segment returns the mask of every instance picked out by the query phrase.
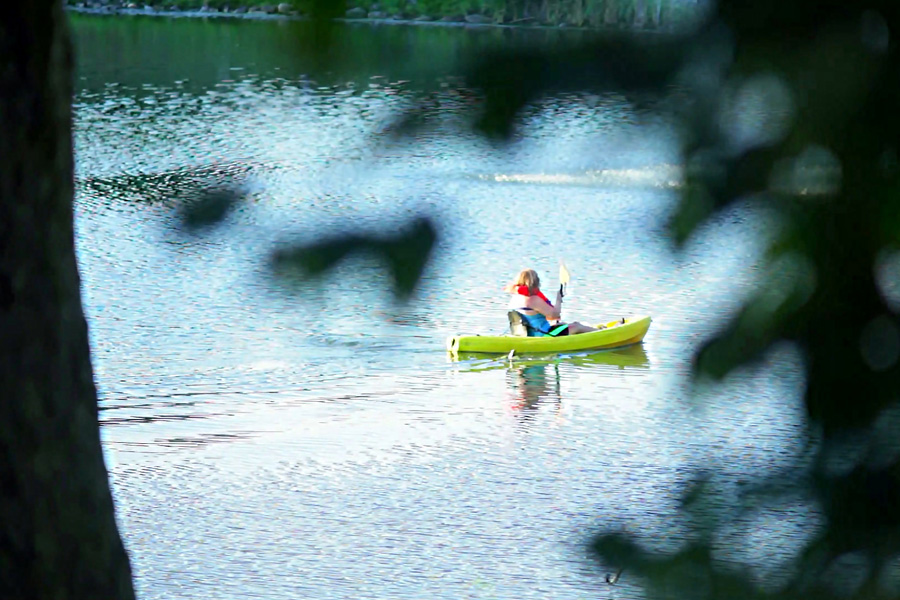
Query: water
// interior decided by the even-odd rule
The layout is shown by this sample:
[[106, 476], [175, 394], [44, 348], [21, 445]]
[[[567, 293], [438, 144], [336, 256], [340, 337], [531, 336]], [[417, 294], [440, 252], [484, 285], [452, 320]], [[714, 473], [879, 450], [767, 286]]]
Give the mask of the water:
[[[348, 26], [340, 31], [337, 64], [326, 68], [295, 53], [302, 26], [268, 22], [73, 17], [80, 61], [76, 102], [77, 233], [101, 412], [102, 432], [120, 523], [141, 598], [588, 598], [611, 593], [602, 576], [617, 566], [598, 564], [585, 547], [594, 532], [626, 528], [652, 550], [676, 550], [688, 540], [690, 520], [678, 510], [678, 495], [699, 467], [717, 467], [723, 498], [741, 481], [788, 466], [802, 450], [799, 359], [790, 347], [774, 353], [758, 369], [741, 371], [716, 388], [692, 396], [688, 380], [691, 352], [723, 322], [756, 280], [762, 245], [771, 222], [740, 207], [706, 227], [681, 255], [673, 255], [663, 227], [676, 199], [677, 157], [671, 125], [649, 113], [638, 113], [613, 95], [565, 95], [532, 108], [509, 146], [494, 146], [459, 125], [474, 98], [461, 84], [459, 58], [497, 44], [522, 42], [527, 34], [438, 28]], [[522, 267], [535, 266], [553, 290], [557, 260], [564, 258], [574, 279], [564, 311], [569, 318], [593, 323], [629, 314], [651, 314], [655, 320], [644, 344], [626, 350], [514, 361], [471, 356], [455, 362], [442, 350], [446, 336], [460, 332], [500, 332], [506, 327], [502, 286]], [[412, 302], [395, 303], [384, 266], [368, 257], [353, 258], [324, 280], [285, 283], [272, 276], [266, 262], [275, 249], [345, 229], [389, 230], [422, 213], [439, 220], [440, 245]], [[760, 509], [731, 528], [717, 544], [717, 559], [758, 565], [773, 579], [816, 524], [808, 505], [785, 510]], [[248, 200], [212, 230], [185, 231], [178, 214], [197, 183], [239, 177]], [[424, 97], [438, 110], [412, 143], [396, 143], [387, 133], [395, 116]], [[626, 573], [615, 589], [624, 597], [642, 598], [642, 590]]]

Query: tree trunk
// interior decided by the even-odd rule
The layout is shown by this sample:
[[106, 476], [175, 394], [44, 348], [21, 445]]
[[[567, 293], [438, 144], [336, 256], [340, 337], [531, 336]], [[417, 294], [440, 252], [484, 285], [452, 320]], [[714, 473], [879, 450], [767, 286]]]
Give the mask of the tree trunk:
[[72, 55], [62, 0], [3, 1], [0, 11], [0, 599], [133, 599], [130, 565], [114, 520], [114, 509], [100, 443], [97, 402], [75, 255], [73, 225], [73, 176], [71, 96]]

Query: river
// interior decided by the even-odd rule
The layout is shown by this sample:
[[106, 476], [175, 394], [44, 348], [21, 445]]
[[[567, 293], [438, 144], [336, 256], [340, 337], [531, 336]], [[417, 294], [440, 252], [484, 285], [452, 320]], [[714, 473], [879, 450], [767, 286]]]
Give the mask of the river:
[[[759, 278], [762, 246], [772, 223], [740, 207], [710, 223], [680, 254], [673, 253], [664, 225], [677, 200], [677, 150], [673, 126], [650, 112], [634, 110], [616, 95], [567, 94], [530, 108], [509, 145], [490, 144], [462, 124], [474, 97], [462, 84], [460, 59], [505, 42], [551, 43], [556, 34], [491, 29], [342, 25], [328, 65], [300, 53], [309, 30], [294, 22], [72, 16], [79, 59], [76, 98], [77, 244], [99, 394], [102, 435], [120, 523], [140, 598], [559, 599], [645, 596], [627, 572], [613, 589], [602, 578], [617, 566], [599, 564], [585, 548], [595, 532], [629, 530], [650, 550], [677, 550], [690, 538], [692, 519], [678, 510], [678, 496], [699, 469], [715, 468], [721, 496], [729, 499], [741, 483], [787, 466], [803, 451], [802, 362], [790, 347], [716, 385], [693, 390], [689, 378], [692, 351], [725, 320]], [[654, 322], [644, 343], [628, 349], [544, 359], [453, 359], [444, 352], [444, 338], [458, 332], [501, 332], [506, 328], [502, 286], [522, 267], [534, 266], [553, 290], [560, 257], [574, 277], [564, 313], [584, 323], [648, 313]], [[422, 213], [439, 223], [439, 244], [411, 301], [396, 302], [383, 264], [366, 257], [351, 258], [323, 280], [281, 281], [267, 267], [273, 250], [344, 230], [392, 230]], [[717, 542], [717, 560], [756, 565], [773, 582], [812, 527], [809, 505], [790, 510], [759, 509]], [[178, 215], [193, 185], [237, 174], [248, 197], [215, 228], [186, 231]], [[392, 120], [423, 97], [436, 109], [428, 126], [404, 142], [385, 133]]]

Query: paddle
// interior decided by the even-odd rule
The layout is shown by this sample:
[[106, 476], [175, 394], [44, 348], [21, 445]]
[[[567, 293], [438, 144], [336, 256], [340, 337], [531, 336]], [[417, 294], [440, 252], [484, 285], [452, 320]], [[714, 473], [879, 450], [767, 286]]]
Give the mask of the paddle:
[[565, 295], [565, 287], [570, 280], [570, 275], [568, 270], [566, 267], [564, 262], [560, 260], [559, 274], [560, 288], [560, 295], [563, 296]]

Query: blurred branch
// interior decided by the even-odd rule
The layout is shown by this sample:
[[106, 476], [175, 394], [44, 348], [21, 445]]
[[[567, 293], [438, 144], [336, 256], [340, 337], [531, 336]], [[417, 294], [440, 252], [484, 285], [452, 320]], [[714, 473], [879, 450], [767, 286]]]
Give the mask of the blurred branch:
[[683, 63], [689, 49], [688, 38], [674, 37], [656, 40], [640, 39], [631, 36], [618, 35], [599, 38], [589, 43], [563, 46], [550, 52], [527, 48], [497, 51], [476, 59], [469, 71], [468, 82], [485, 93], [483, 112], [476, 127], [490, 137], [505, 139], [512, 134], [515, 121], [522, 109], [545, 95], [576, 90], [580, 91], [642, 93], [652, 92], [659, 93], [666, 89]]
[[437, 241], [437, 230], [429, 218], [419, 217], [392, 235], [365, 232], [343, 233], [306, 244], [302, 244], [274, 253], [272, 257], [272, 268], [283, 277], [297, 275], [304, 277], [319, 277], [329, 272], [349, 255], [363, 253], [372, 254], [383, 259], [391, 276], [395, 293], [402, 299], [408, 299], [415, 290]]
[[220, 223], [246, 199], [249, 178], [254, 166], [246, 163], [223, 163], [156, 173], [120, 174], [108, 177], [90, 177], [79, 180], [77, 186], [94, 197], [119, 196], [150, 204], [170, 204], [175, 206], [181, 223], [185, 230], [192, 233], [211, 228]]

